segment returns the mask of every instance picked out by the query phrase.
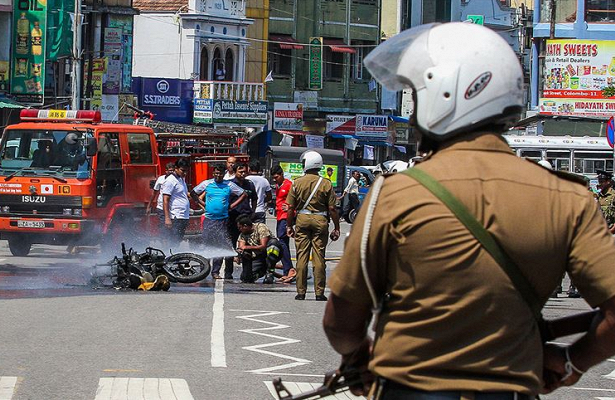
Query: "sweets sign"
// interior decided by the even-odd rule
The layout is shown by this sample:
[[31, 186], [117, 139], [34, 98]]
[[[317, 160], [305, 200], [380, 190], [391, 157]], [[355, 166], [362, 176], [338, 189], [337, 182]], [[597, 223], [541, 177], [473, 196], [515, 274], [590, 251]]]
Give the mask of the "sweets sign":
[[545, 73], [543, 79], [543, 95], [540, 101], [540, 112], [544, 114], [600, 116], [605, 114], [612, 113], [615, 106], [615, 100], [605, 100], [602, 95], [602, 90], [606, 87], [615, 84], [615, 41], [571, 40], [547, 40], [545, 63]]
[[11, 59], [12, 65], [10, 78], [11, 82], [11, 92], [18, 101], [29, 104], [43, 104], [45, 68], [47, 0], [15, 0], [14, 4], [13, 21], [12, 52]]

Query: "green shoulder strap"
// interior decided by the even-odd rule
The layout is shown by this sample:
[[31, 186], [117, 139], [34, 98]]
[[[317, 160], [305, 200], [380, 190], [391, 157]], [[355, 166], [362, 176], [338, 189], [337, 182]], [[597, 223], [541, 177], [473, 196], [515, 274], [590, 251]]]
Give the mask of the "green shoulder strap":
[[402, 173], [416, 180], [433, 194], [446, 205], [459, 220], [475, 237], [504, 271], [529, 306], [540, 328], [542, 329], [542, 323], [541, 304], [532, 287], [518, 267], [511, 258], [507, 255], [489, 232], [477, 220], [458, 199], [441, 184], [428, 174], [421, 170], [416, 168], [409, 168], [400, 173]]

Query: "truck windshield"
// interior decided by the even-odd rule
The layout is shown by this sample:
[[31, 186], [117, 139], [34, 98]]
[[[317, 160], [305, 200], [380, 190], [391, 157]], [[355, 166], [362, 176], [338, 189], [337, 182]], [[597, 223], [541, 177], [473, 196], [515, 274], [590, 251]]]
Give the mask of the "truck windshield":
[[86, 155], [84, 143], [85, 138], [91, 137], [90, 133], [74, 131], [54, 130], [32, 130], [10, 129], [5, 131], [0, 152], [0, 174], [19, 174], [24, 171], [43, 173], [47, 172], [68, 177], [77, 177], [82, 178], [89, 177], [90, 161]]

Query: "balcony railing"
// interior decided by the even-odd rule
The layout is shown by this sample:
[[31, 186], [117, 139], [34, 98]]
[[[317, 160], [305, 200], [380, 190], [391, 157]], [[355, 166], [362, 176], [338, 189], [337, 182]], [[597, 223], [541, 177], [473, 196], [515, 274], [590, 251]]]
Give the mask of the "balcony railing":
[[266, 100], [265, 96], [264, 85], [263, 83], [229, 82], [223, 81], [194, 81], [194, 89], [195, 97], [206, 99], [219, 100], [252, 101], [262, 101]]

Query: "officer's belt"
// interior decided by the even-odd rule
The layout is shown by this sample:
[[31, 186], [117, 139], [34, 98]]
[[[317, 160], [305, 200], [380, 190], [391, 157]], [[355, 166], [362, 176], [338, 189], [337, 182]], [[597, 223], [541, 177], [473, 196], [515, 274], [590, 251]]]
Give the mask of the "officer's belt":
[[303, 209], [298, 211], [298, 214], [315, 215], [327, 216], [329, 214], [326, 212], [313, 212], [306, 209]]

